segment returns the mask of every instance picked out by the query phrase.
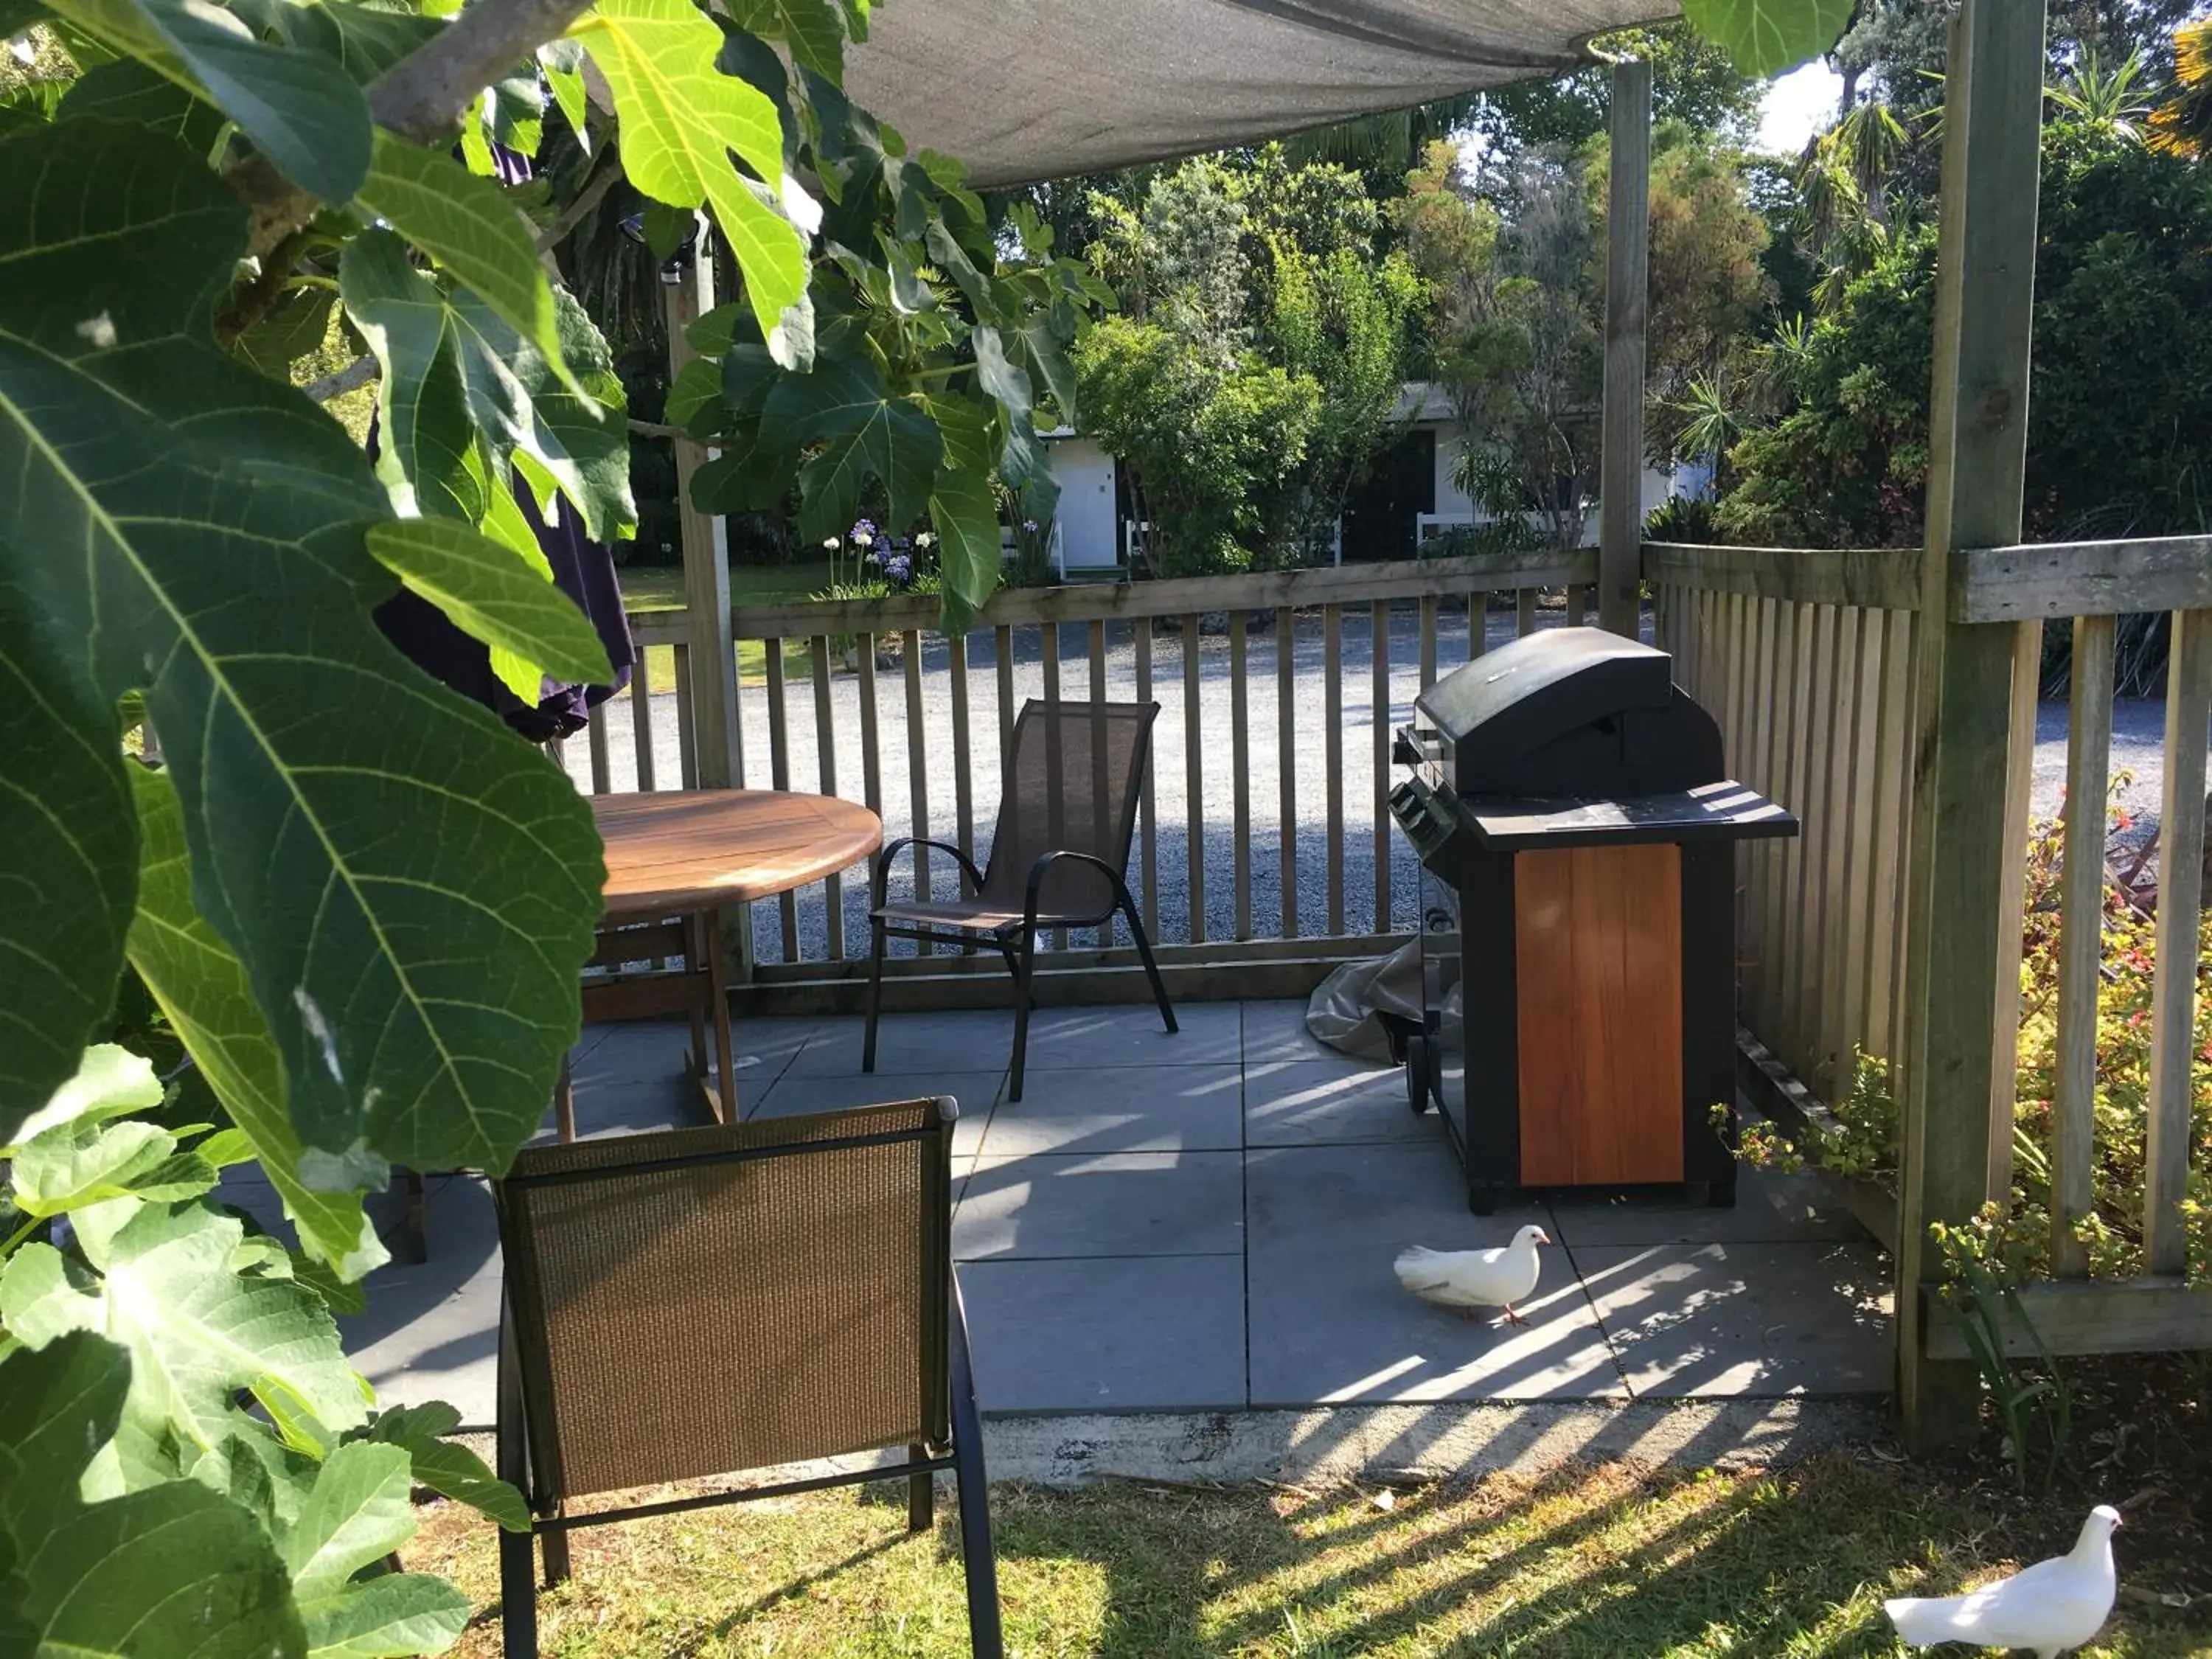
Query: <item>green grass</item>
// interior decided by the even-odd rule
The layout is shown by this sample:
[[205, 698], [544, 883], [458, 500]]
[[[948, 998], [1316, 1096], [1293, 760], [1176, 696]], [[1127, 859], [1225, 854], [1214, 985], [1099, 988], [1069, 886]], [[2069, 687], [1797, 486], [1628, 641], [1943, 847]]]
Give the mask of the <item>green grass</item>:
[[[1879, 1610], [1885, 1594], [1943, 1594], [2069, 1544], [2080, 1514], [1960, 1492], [1925, 1472], [1838, 1455], [1779, 1472], [1644, 1473], [1610, 1465], [1395, 1494], [1387, 1510], [1361, 1491], [1191, 1490], [1116, 1485], [1072, 1493], [1001, 1486], [992, 1504], [1009, 1654], [1029, 1659], [1352, 1659], [1480, 1655], [1550, 1659], [1698, 1659], [1731, 1654], [1827, 1659], [1902, 1653]], [[968, 1654], [960, 1567], [948, 1495], [934, 1535], [905, 1536], [902, 1493], [889, 1487], [704, 1511], [572, 1534], [576, 1577], [541, 1600], [541, 1650], [551, 1659], [659, 1654], [939, 1659]], [[433, 1505], [404, 1565], [454, 1575], [482, 1609], [457, 1652], [483, 1659], [499, 1652], [494, 1537], [466, 1510]], [[2212, 1653], [2205, 1603], [2178, 1612], [2140, 1594], [2124, 1599], [2092, 1654], [2108, 1659], [2172, 1659]], [[2124, 1581], [2155, 1591], [2183, 1569], [2156, 1556], [2156, 1524], [2120, 1536]]]
[[[828, 586], [832, 576], [828, 561], [815, 560], [778, 565], [732, 564], [730, 572], [732, 598], [734, 604], [803, 599]], [[684, 602], [684, 573], [680, 566], [632, 565], [621, 567], [618, 574], [625, 605], [633, 612], [683, 609]], [[741, 684], [756, 684], [765, 683], [765, 642], [741, 640], [737, 646], [737, 668]], [[648, 688], [655, 694], [675, 690], [672, 650], [651, 647], [646, 653]], [[811, 651], [803, 645], [787, 645], [785, 660], [787, 672], [795, 678], [811, 675]]]

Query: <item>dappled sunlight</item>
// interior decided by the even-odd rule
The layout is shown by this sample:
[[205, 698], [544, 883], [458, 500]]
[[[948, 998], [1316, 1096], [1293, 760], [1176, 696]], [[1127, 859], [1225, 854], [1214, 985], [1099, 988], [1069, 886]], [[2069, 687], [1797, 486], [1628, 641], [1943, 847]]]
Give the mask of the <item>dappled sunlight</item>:
[[[1512, 1655], [1548, 1659], [1705, 1659], [1727, 1654], [1845, 1659], [1901, 1654], [1879, 1610], [1884, 1595], [1948, 1593], [2041, 1553], [2059, 1518], [1979, 1510], [1923, 1473], [1834, 1455], [1784, 1471], [1659, 1472], [1626, 1464], [1565, 1464], [1540, 1477], [1500, 1473], [1463, 1486], [1216, 1490], [1121, 1482], [1073, 1493], [1003, 1486], [993, 1498], [1008, 1653], [1068, 1659], [1352, 1659], [1352, 1656]], [[675, 1652], [701, 1656], [966, 1655], [961, 1577], [949, 1520], [932, 1536], [905, 1536], [902, 1499], [890, 1487], [681, 1516], [576, 1534], [576, 1578], [544, 1599], [544, 1652], [581, 1658]], [[407, 1564], [451, 1569], [483, 1607], [496, 1594], [489, 1529], [440, 1504]], [[2212, 1650], [2155, 1599], [2123, 1605], [2092, 1659], [2177, 1659]], [[483, 1659], [497, 1650], [495, 1615], [481, 1613], [459, 1651]]]

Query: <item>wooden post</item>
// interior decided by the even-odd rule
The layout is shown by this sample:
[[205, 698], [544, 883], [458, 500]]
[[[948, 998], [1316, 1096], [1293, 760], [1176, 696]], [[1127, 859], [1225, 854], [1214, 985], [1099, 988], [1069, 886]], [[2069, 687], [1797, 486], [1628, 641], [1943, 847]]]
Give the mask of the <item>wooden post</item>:
[[1896, 1288], [1899, 1407], [1906, 1442], [1918, 1448], [1963, 1438], [1973, 1430], [1978, 1379], [1971, 1364], [1925, 1357], [1923, 1290], [1933, 1281], [1929, 1224], [1963, 1222], [1990, 1196], [1990, 1136], [2002, 931], [2020, 925], [2005, 909], [2008, 864], [2025, 853], [2008, 842], [2008, 791], [1990, 787], [2008, 767], [2015, 653], [2027, 636], [2019, 626], [1963, 624], [1949, 621], [1949, 588], [1958, 551], [2015, 543], [2021, 527], [2044, 68], [2044, 8], [2012, 0], [1965, 0], [1953, 23], [1947, 84], [1925, 557], [1915, 673], [1914, 791], [1907, 873], [1905, 1026], [1900, 1069], [1901, 1196]]
[[1633, 639], [1638, 633], [1645, 375], [1652, 70], [1648, 63], [1623, 60], [1611, 69], [1610, 159], [1600, 486], [1599, 625]]
[[[693, 712], [699, 787], [727, 788], [738, 783], [735, 672], [728, 574], [711, 518], [694, 507], [690, 483], [705, 455], [700, 445], [679, 438], [674, 442], [687, 623], [695, 703]], [[694, 262], [680, 281], [663, 284], [671, 382], [696, 355], [685, 335], [690, 325], [713, 305], [713, 265], [702, 223]]]

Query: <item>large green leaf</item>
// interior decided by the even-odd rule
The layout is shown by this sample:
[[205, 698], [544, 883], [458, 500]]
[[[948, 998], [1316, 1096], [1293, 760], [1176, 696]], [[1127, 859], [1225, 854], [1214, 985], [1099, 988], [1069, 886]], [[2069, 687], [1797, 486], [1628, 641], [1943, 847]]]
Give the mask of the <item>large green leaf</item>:
[[760, 38], [784, 42], [795, 62], [836, 83], [842, 83], [845, 32], [831, 0], [734, 0], [730, 14], [736, 26]]
[[372, 128], [365, 96], [341, 62], [319, 50], [260, 40], [235, 15], [200, 0], [51, 0], [50, 9], [92, 36], [155, 69], [190, 90], [200, 92], [236, 123], [287, 176], [315, 195], [337, 204], [350, 200], [368, 173]]
[[[15, 1154], [9, 1167], [10, 1196], [16, 1207], [27, 1215], [47, 1218], [131, 1190], [175, 1152], [176, 1138], [157, 1125], [138, 1119], [107, 1125], [82, 1121], [54, 1128], [29, 1139]], [[214, 1185], [211, 1169], [208, 1186]]]
[[527, 659], [556, 678], [574, 683], [607, 685], [613, 675], [603, 646], [586, 618], [571, 599], [501, 543], [451, 521], [418, 519], [373, 526], [368, 533], [368, 549], [415, 592], [434, 604], [466, 635]]
[[0, 1358], [0, 1639], [7, 1651], [92, 1659], [103, 1656], [194, 1655], [196, 1659], [282, 1659], [307, 1651], [287, 1573], [260, 1523], [251, 1512], [199, 1483], [173, 1483], [88, 1505], [81, 1501], [80, 1485], [96, 1453], [117, 1431], [131, 1382], [131, 1358], [121, 1347], [87, 1334], [76, 1332], [35, 1351], [18, 1347]]
[[445, 154], [406, 143], [379, 129], [368, 177], [357, 200], [369, 213], [383, 220], [478, 295], [500, 318], [530, 343], [571, 391], [581, 396], [586, 389], [571, 377], [562, 352], [553, 293], [526, 219], [498, 185], [472, 174]]
[[842, 532], [858, 514], [864, 482], [872, 477], [885, 488], [890, 526], [902, 528], [921, 511], [945, 449], [939, 430], [928, 414], [913, 400], [889, 396], [881, 376], [867, 359], [857, 356], [819, 362], [810, 374], [784, 376], [767, 395], [762, 421], [787, 447], [819, 442], [824, 446], [799, 471], [803, 503], [799, 523], [802, 538], [810, 541]]
[[368, 1442], [342, 1444], [323, 1462], [297, 1516], [278, 1540], [280, 1553], [293, 1577], [295, 1592], [303, 1604], [336, 1594], [356, 1571], [396, 1550], [414, 1532], [409, 1455], [401, 1448]]
[[[198, 156], [146, 130], [89, 120], [0, 142], [0, 579], [24, 598], [45, 671], [83, 744], [122, 774], [116, 702], [138, 687], [163, 741], [191, 856], [193, 906], [240, 957], [283, 1059], [287, 1098], [303, 1140], [336, 1154], [368, 1144], [416, 1166], [502, 1165], [537, 1125], [578, 1020], [575, 975], [590, 948], [602, 871], [590, 813], [567, 779], [482, 708], [441, 690], [396, 653], [366, 614], [394, 586], [362, 546], [362, 524], [389, 516], [386, 501], [345, 432], [306, 399], [217, 350], [208, 319], [244, 241], [244, 211]], [[93, 915], [74, 951], [96, 960], [112, 945]], [[19, 781], [20, 752], [11, 743], [0, 762]], [[33, 883], [49, 870], [13, 866]]]
[[210, 152], [224, 124], [221, 112], [143, 63], [126, 58], [91, 68], [70, 86], [55, 114], [58, 121], [93, 117], [130, 121], [165, 131], [202, 154]]
[[1048, 514], [1058, 500], [1058, 483], [1034, 425], [1031, 382], [1026, 372], [1009, 361], [997, 328], [979, 325], [971, 335], [981, 387], [998, 404], [1002, 442], [996, 469], [1007, 484], [1022, 489], [1041, 516]]
[[411, 1659], [412, 1656], [441, 1653], [459, 1639], [472, 1613], [471, 1600], [452, 1583], [425, 1573], [383, 1574], [345, 1587], [342, 1593], [300, 1604], [310, 1659]]
[[314, 1292], [288, 1278], [240, 1274], [235, 1259], [245, 1233], [240, 1221], [198, 1204], [141, 1206], [100, 1249], [97, 1273], [88, 1274], [49, 1245], [21, 1246], [0, 1273], [0, 1311], [12, 1334], [37, 1348], [77, 1330], [91, 1330], [123, 1346], [131, 1355], [131, 1384], [116, 1438], [125, 1485], [143, 1485], [143, 1473], [174, 1465], [179, 1450], [185, 1466], [242, 1431], [259, 1432], [234, 1402], [240, 1389], [286, 1418], [307, 1413], [328, 1429], [343, 1431], [366, 1418], [363, 1386], [346, 1360], [334, 1322]]
[[975, 469], [947, 469], [938, 475], [929, 502], [931, 520], [939, 538], [939, 550], [945, 597], [945, 626], [948, 632], [963, 627], [970, 616], [994, 591], [1001, 577], [1003, 560], [996, 505], [987, 473]]
[[[482, 520], [514, 456], [527, 456], [546, 471], [584, 515], [587, 533], [599, 540], [615, 539], [635, 526], [635, 509], [628, 482], [629, 441], [620, 385], [605, 341], [566, 291], [554, 290], [556, 329], [569, 371], [591, 395], [582, 398], [562, 385], [541, 352], [465, 289], [449, 293], [409, 262], [404, 244], [389, 232], [369, 231], [349, 246], [340, 263], [343, 301], [385, 370], [380, 389], [380, 446], [389, 446], [384, 476], [409, 486], [395, 494], [426, 514]], [[489, 472], [472, 459], [480, 441], [493, 456]]]
[[1784, 73], [1832, 49], [1852, 18], [1855, 0], [1682, 0], [1683, 16], [1699, 33], [1724, 48], [1740, 70], [1748, 76], [1765, 77]]
[[[644, 195], [679, 208], [708, 205], [739, 265], [748, 301], [771, 343], [785, 310], [798, 301], [807, 285], [807, 260], [800, 233], [773, 203], [784, 183], [781, 125], [775, 107], [759, 89], [717, 69], [723, 34], [690, 0], [602, 0], [572, 28], [610, 85], [619, 119], [618, 146], [627, 178]], [[737, 172], [729, 157], [732, 150], [767, 184], [765, 192]]]
[[342, 1282], [355, 1283], [389, 1257], [362, 1209], [363, 1192], [384, 1187], [389, 1173], [382, 1159], [361, 1150], [349, 1158], [311, 1152], [303, 1144], [285, 1110], [283, 1063], [239, 960], [191, 906], [190, 871], [182, 815], [167, 775], [140, 769], [131, 778], [143, 842], [138, 908], [129, 934], [130, 957], [276, 1189], [308, 1256], [326, 1265]]
[[528, 1531], [530, 1515], [519, 1491], [495, 1477], [478, 1455], [447, 1437], [460, 1425], [460, 1413], [441, 1401], [384, 1411], [357, 1433], [365, 1439], [404, 1448], [410, 1455], [414, 1482], [474, 1508], [513, 1532]]
[[15, 1133], [15, 1146], [0, 1142], [0, 1152], [7, 1152], [56, 1129], [151, 1109], [161, 1104], [164, 1091], [149, 1060], [114, 1044], [102, 1043], [84, 1050], [74, 1075], [52, 1095], [45, 1104], [25, 1119]]

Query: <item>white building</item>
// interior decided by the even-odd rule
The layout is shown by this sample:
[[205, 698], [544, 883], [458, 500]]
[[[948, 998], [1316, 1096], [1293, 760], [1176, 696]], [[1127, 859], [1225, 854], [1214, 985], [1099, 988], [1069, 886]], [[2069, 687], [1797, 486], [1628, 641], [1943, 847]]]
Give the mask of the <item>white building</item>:
[[[1409, 382], [1403, 387], [1397, 417], [1410, 423], [1398, 447], [1347, 503], [1337, 541], [1337, 562], [1413, 557], [1421, 540], [1450, 527], [1483, 523], [1488, 519], [1453, 482], [1454, 469], [1467, 440], [1443, 387], [1432, 382]], [[1051, 544], [1055, 568], [1064, 575], [1107, 572], [1127, 564], [1135, 529], [1117, 461], [1094, 440], [1068, 428], [1042, 434], [1051, 450], [1061, 494]], [[1647, 514], [1677, 490], [1676, 480], [1666, 471], [1645, 470], [1643, 507]], [[1594, 545], [1599, 532], [1595, 508], [1587, 517], [1583, 541]]]

